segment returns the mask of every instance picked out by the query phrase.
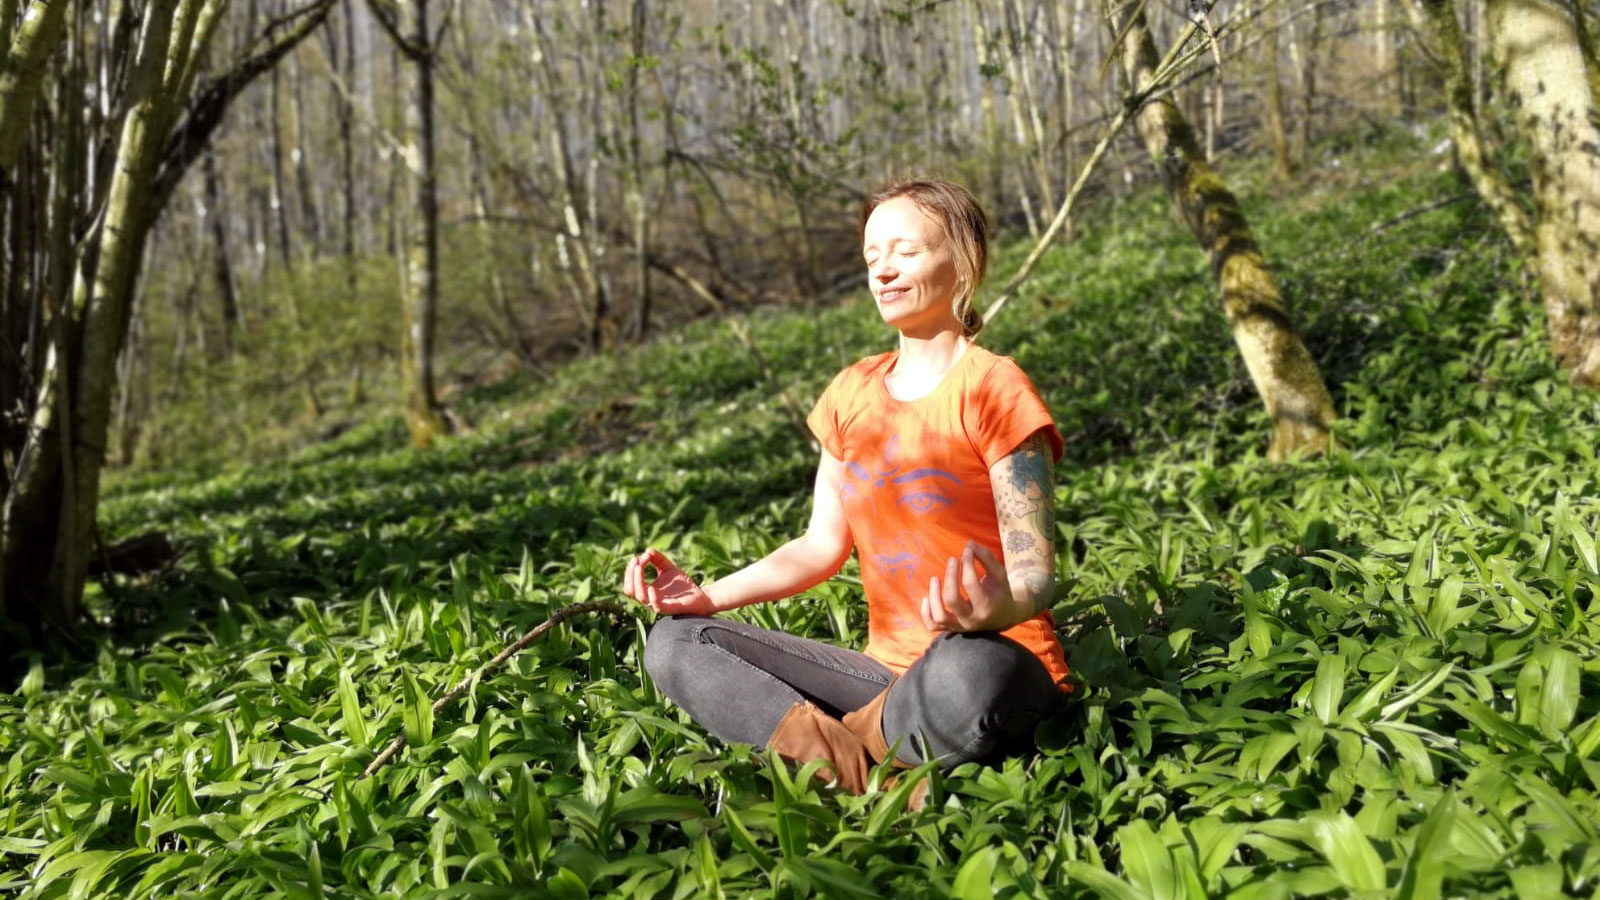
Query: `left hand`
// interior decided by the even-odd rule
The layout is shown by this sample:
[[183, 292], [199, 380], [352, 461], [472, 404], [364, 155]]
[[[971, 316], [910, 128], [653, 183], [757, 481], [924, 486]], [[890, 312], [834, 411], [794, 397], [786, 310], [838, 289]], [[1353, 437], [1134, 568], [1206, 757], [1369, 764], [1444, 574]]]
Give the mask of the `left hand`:
[[[930, 631], [963, 632], [1006, 629], [1020, 621], [1004, 566], [986, 547], [969, 540], [960, 558], [949, 558], [943, 579], [931, 577], [927, 595], [921, 600], [920, 611], [924, 626]], [[978, 564], [982, 564], [983, 574], [979, 575]]]

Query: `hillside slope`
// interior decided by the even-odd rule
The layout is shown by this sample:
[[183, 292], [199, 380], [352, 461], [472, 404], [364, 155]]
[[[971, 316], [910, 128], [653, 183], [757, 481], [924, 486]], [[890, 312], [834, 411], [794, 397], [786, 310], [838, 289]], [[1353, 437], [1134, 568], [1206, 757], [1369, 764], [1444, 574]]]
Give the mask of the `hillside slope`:
[[[1600, 630], [1595, 395], [1571, 392], [1551, 367], [1541, 323], [1487, 218], [1443, 175], [1389, 152], [1349, 151], [1312, 186], [1276, 197], [1246, 189], [1244, 202], [1344, 415], [1331, 457], [1276, 466], [1261, 461], [1267, 426], [1228, 338], [1199, 255], [1152, 192], [1097, 205], [982, 341], [1021, 362], [1047, 397], [1069, 445], [1057, 475], [1062, 583], [1055, 612], [1082, 686], [1068, 710], [1041, 729], [1039, 755], [938, 777], [928, 809], [904, 814], [905, 788], [858, 798], [835, 795], [744, 748], [719, 746], [664, 703], [638, 669], [645, 616], [564, 625], [434, 718], [425, 697], [467, 674], [557, 606], [614, 593], [626, 555], [654, 544], [706, 577], [729, 571], [799, 532], [815, 458], [776, 392], [803, 411], [835, 370], [889, 341], [868, 302], [755, 312], [744, 319], [761, 360], [712, 322], [610, 358], [575, 362], [549, 382], [504, 383], [471, 399], [480, 432], [427, 454], [401, 449], [395, 424], [375, 422], [275, 467], [126, 478], [106, 493], [107, 538], [163, 528], [188, 548], [171, 572], [119, 583], [96, 602], [113, 628], [92, 662], [41, 663], [0, 706], [0, 803], [6, 811], [0, 882], [22, 896], [930, 896], [990, 897], [1587, 896], [1600, 872]], [[854, 565], [802, 598], [738, 612], [756, 622], [859, 645], [865, 622]], [[371, 780], [358, 777], [378, 746], [404, 730], [414, 745]], [[1000, 248], [996, 284], [1028, 249]]]

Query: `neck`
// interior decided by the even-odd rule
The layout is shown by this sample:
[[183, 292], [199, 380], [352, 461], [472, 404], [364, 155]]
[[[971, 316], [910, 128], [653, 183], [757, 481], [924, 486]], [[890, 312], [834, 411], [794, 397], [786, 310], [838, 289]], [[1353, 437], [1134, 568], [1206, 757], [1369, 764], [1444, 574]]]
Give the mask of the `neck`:
[[915, 336], [902, 332], [900, 339], [899, 356], [895, 366], [895, 374], [903, 376], [941, 376], [952, 367], [969, 342], [961, 333], [959, 327], [947, 327], [928, 334]]

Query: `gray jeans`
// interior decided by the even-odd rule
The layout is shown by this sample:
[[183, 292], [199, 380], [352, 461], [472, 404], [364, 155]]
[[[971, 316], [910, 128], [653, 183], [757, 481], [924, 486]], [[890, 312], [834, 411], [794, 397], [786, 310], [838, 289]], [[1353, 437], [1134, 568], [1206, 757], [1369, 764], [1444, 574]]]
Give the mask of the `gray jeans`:
[[1061, 696], [1043, 664], [1024, 647], [994, 632], [942, 633], [900, 678], [863, 653], [726, 619], [684, 616], [659, 619], [649, 634], [644, 655], [645, 668], [662, 692], [707, 730], [721, 739], [764, 746], [789, 706], [806, 699], [838, 718], [863, 706], [893, 682], [882, 713], [883, 734], [891, 748], [899, 740], [898, 759], [913, 765], [935, 757], [945, 769], [972, 760], [988, 761], [1031, 749], [1034, 725], [1057, 709]]

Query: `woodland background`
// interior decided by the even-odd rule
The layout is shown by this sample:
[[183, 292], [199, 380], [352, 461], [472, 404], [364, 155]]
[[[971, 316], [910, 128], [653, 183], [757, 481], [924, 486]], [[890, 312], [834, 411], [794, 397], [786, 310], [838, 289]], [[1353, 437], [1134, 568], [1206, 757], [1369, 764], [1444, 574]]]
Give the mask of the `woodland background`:
[[[801, 895], [908, 891], [953, 896], [1584, 896], [1600, 873], [1600, 694], [1594, 445], [1600, 365], [1600, 6], [1581, 0], [1176, 3], [868, 2], [0, 0], [0, 564], [5, 662], [0, 891], [51, 896]], [[839, 798], [742, 748], [716, 746], [663, 703], [638, 668], [642, 613], [565, 623], [446, 710], [428, 702], [556, 608], [609, 593], [629, 552], [660, 545], [707, 578], [733, 570], [799, 529], [813, 453], [796, 422], [831, 373], [891, 339], [863, 298], [854, 211], [866, 190], [911, 172], [968, 183], [998, 223], [985, 344], [1022, 362], [1047, 397], [1069, 444], [1058, 474], [1063, 584], [1054, 609], [1082, 689], [1031, 759], [939, 776], [929, 811], [905, 814], [903, 790]], [[865, 629], [851, 568], [807, 596], [740, 615], [851, 644]], [[379, 776], [360, 775], [393, 737], [406, 748]]]

